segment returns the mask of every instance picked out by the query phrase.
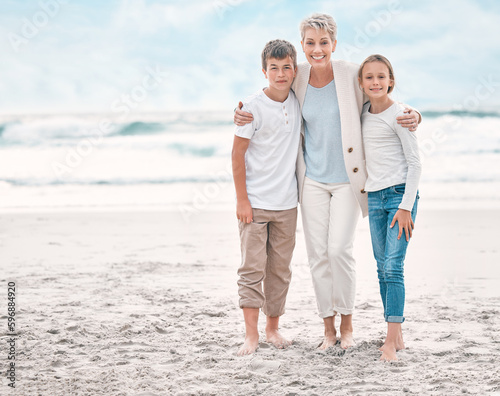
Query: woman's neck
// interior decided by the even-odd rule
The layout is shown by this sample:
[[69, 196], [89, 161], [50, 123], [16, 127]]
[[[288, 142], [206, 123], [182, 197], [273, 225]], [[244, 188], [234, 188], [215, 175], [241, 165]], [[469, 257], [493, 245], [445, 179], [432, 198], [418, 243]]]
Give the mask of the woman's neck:
[[309, 84], [317, 88], [321, 88], [325, 86], [331, 82], [334, 78], [333, 69], [330, 61], [325, 67], [311, 67], [310, 77], [309, 80]]
[[387, 95], [383, 96], [385, 97], [374, 98], [370, 98], [370, 107], [369, 112], [373, 114], [377, 114], [382, 112], [389, 108], [395, 102]]

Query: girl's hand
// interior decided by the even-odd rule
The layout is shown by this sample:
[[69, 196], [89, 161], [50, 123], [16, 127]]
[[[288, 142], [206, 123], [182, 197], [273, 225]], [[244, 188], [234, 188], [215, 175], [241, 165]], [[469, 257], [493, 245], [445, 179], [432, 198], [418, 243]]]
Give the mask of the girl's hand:
[[406, 108], [404, 112], [405, 113], [407, 113], [407, 115], [397, 117], [397, 122], [402, 126], [409, 129], [409, 131], [413, 132], [417, 130], [419, 121], [419, 114], [413, 110], [411, 109]]
[[253, 121], [253, 115], [250, 113], [242, 111], [241, 108], [243, 107], [243, 103], [240, 101], [234, 115], [234, 123], [238, 126], [243, 126]]
[[411, 212], [403, 209], [399, 209], [393, 218], [390, 228], [394, 228], [393, 227], [397, 221], [399, 225], [399, 233], [397, 239], [399, 240], [402, 234], [402, 230], [405, 229], [406, 241], [408, 242], [412, 235], [412, 230], [414, 229], [414, 225], [413, 221], [411, 217]]
[[252, 208], [250, 203], [248, 199], [244, 200], [237, 200], [237, 212], [236, 212], [238, 220], [239, 220], [245, 223], [251, 223], [253, 220], [252, 212]]

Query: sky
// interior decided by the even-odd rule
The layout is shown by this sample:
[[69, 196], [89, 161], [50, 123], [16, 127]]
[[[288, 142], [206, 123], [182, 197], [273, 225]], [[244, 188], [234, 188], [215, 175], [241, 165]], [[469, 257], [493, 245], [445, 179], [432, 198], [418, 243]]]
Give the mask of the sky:
[[396, 77], [395, 98], [423, 110], [463, 109], [473, 111], [494, 110], [500, 106], [500, 2], [495, 0], [469, 1], [465, 0], [419, 1], [396, 0], [308, 1], [263, 0], [193, 0], [187, 1], [103, 0], [1, 0], [0, 5], [0, 114], [22, 114], [107, 113], [128, 107], [138, 112], [193, 111], [213, 111], [233, 109], [237, 102], [266, 85], [260, 64], [260, 54], [266, 42], [278, 38], [289, 40], [297, 47], [300, 62], [305, 60], [300, 45], [299, 22], [314, 12], [323, 12], [334, 16], [338, 26], [338, 43], [334, 58], [359, 63], [370, 54], [379, 53], [388, 57], [394, 66]]

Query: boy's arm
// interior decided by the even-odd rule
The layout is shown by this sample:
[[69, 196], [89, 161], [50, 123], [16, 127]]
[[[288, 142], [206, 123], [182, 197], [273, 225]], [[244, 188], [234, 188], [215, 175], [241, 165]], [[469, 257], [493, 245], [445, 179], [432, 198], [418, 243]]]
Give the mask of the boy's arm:
[[233, 178], [236, 192], [237, 202], [237, 208], [236, 213], [238, 220], [239, 220], [245, 223], [251, 223], [253, 219], [252, 216], [252, 208], [248, 198], [246, 186], [246, 175], [245, 154], [248, 148], [250, 141], [250, 139], [234, 136], [234, 139], [232, 153], [232, 162]]

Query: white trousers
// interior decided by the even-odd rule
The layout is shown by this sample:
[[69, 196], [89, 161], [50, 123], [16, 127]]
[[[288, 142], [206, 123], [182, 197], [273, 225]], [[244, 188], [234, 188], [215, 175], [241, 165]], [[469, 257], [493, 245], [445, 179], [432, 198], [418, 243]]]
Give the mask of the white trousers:
[[303, 190], [301, 209], [307, 252], [317, 303], [319, 316], [323, 318], [334, 316], [338, 313], [348, 315], [353, 313], [355, 296], [356, 276], [355, 261], [353, 257], [353, 243], [356, 226], [359, 218], [360, 208], [350, 184], [326, 183], [317, 182], [306, 177]]

